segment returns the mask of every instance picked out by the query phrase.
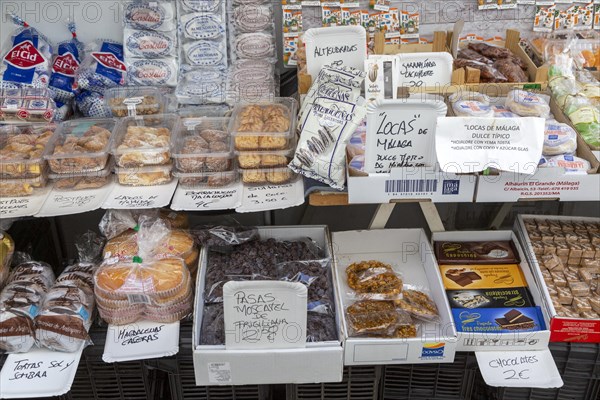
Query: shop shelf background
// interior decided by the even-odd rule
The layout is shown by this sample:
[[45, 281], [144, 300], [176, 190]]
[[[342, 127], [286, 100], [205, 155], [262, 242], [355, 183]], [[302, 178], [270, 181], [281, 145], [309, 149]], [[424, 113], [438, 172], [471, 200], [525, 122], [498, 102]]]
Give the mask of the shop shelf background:
[[192, 332], [193, 325], [192, 321], [182, 321], [180, 328], [180, 336], [179, 351], [177, 355], [154, 360], [147, 360], [146, 364], [151, 367], [167, 373], [170, 392], [170, 400], [270, 400], [271, 387], [267, 385], [219, 386], [196, 386], [193, 361]]
[[453, 363], [429, 364], [412, 364], [388, 365], [383, 367], [382, 400], [470, 400], [477, 371], [477, 363], [474, 353], [458, 352]]
[[339, 383], [301, 384], [292, 384], [286, 385], [286, 400], [377, 400], [381, 381], [382, 367], [378, 366], [354, 366], [350, 367], [344, 367], [343, 380]]
[[563, 387], [555, 389], [519, 388], [500, 388], [487, 386], [478, 371], [474, 400], [600, 400], [600, 344], [576, 343], [550, 343], [549, 346], [564, 383]]

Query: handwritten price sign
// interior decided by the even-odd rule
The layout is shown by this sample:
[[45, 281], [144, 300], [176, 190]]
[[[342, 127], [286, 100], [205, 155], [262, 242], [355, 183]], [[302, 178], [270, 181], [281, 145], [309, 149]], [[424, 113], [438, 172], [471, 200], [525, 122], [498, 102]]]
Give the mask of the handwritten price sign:
[[225, 284], [223, 289], [224, 297], [224, 312], [226, 336], [226, 348], [231, 349], [283, 348], [297, 348], [306, 347], [307, 288], [300, 283], [265, 281], [254, 281], [240, 282], [232, 281]]
[[77, 351], [73, 353], [54, 352], [46, 349], [35, 348], [27, 353], [19, 354], [9, 354], [0, 373], [0, 398], [38, 398], [62, 395], [70, 390], [84, 346]]
[[118, 362], [154, 358], [172, 355], [178, 353], [178, 342], [180, 323], [164, 324], [156, 323], [148, 321], [139, 321], [133, 324], [116, 326], [109, 325], [103, 357], [104, 362]]
[[540, 351], [522, 351], [500, 352], [476, 352], [477, 360], [484, 379], [488, 385], [492, 386], [507, 387], [526, 387], [549, 388], [561, 387], [563, 384], [562, 380], [549, 350], [542, 350]]
[[367, 142], [365, 160], [365, 171], [375, 173], [389, 173], [392, 168], [432, 166], [435, 162], [434, 145], [435, 130], [437, 117], [446, 115], [446, 105], [441, 101], [412, 99], [387, 100], [381, 99], [369, 105], [367, 116]]

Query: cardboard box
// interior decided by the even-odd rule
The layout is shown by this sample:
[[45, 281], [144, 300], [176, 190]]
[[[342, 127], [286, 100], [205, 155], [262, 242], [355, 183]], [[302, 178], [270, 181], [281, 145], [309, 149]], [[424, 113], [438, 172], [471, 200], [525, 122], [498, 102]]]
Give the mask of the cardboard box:
[[389, 174], [377, 174], [357, 176], [349, 174], [351, 169], [347, 168], [347, 175], [348, 199], [349, 203], [383, 203], [394, 202], [428, 200], [439, 203], [448, 202], [472, 202], [478, 177], [471, 174], [460, 174], [445, 173], [434, 167], [405, 167], [392, 169]]
[[394, 229], [392, 230], [350, 231], [333, 233], [332, 240], [334, 251], [334, 277], [343, 310], [355, 301], [349, 296], [345, 270], [350, 263], [368, 260], [376, 260], [392, 265], [396, 271], [403, 275], [404, 284], [410, 284], [420, 287], [427, 288], [439, 311], [441, 320], [437, 323], [423, 323], [419, 332], [420, 337], [403, 339], [367, 338], [349, 337], [348, 324], [344, 316], [342, 325], [345, 341], [344, 365], [408, 364], [453, 362], [456, 348], [456, 331], [451, 318], [449, 307], [435, 260], [425, 232], [421, 229]]
[[555, 342], [577, 342], [600, 343], [600, 320], [594, 320], [579, 318], [558, 317], [545, 284], [537, 258], [533, 251], [532, 244], [529, 238], [524, 222], [525, 219], [538, 218], [560, 221], [600, 222], [600, 218], [577, 217], [565, 216], [527, 215], [518, 215], [514, 228], [526, 252], [526, 256], [531, 266], [543, 296], [543, 304], [551, 318], [550, 325], [551, 334], [550, 341]]
[[[598, 201], [598, 195], [600, 191], [600, 174], [597, 173], [600, 163], [578, 133], [577, 142], [577, 156], [588, 160], [592, 166], [587, 174], [565, 174], [564, 168], [540, 168], [532, 175], [519, 174], [512, 172], [501, 172], [497, 175], [479, 175], [475, 202], [513, 202], [532, 199], [539, 200], [582, 201]], [[550, 102], [551, 111], [557, 121], [568, 124], [574, 129], [570, 121], [564, 114], [553, 98]]]
[[[194, 308], [193, 348], [193, 358], [196, 381], [196, 385], [232, 385], [336, 382], [342, 381], [343, 359], [342, 338], [339, 315], [341, 308], [336, 298], [336, 322], [338, 329], [338, 340], [326, 342], [306, 343], [306, 348], [257, 350], [227, 350], [224, 345], [200, 345], [202, 315], [204, 307], [204, 287], [208, 253], [204, 247], [201, 253], [200, 263], [196, 285], [196, 292]], [[262, 239], [272, 238], [283, 240], [297, 240], [311, 237], [331, 258], [331, 246], [328, 229], [324, 226], [294, 226], [260, 227], [259, 232]]]
[[505, 241], [512, 240], [521, 260], [520, 266], [529, 287], [534, 303], [542, 308], [542, 312], [547, 329], [535, 332], [491, 333], [474, 333], [458, 332], [457, 351], [503, 351], [526, 350], [542, 350], [547, 349], [550, 336], [550, 319], [544, 307], [544, 295], [538, 287], [535, 270], [528, 264], [525, 254], [520, 246], [516, 235], [511, 231], [456, 231], [454, 232], [437, 232], [432, 234], [432, 241], [493, 241], [498, 240]]
[[[531, 89], [545, 89], [548, 84], [548, 65], [543, 65], [538, 67], [519, 44], [520, 40], [520, 35], [519, 31], [510, 29], [506, 31], [506, 41], [499, 41], [489, 42], [489, 44], [495, 45], [509, 49], [514, 55], [524, 61], [527, 66], [527, 74], [529, 78], [529, 82], [511, 83], [496, 83], [495, 85], [510, 87], [510, 88], [521, 87]], [[479, 70], [475, 71], [466, 71], [463, 67], [453, 71], [452, 80], [453, 85], [479, 86]], [[461, 42], [458, 47], [467, 46], [466, 42]]]

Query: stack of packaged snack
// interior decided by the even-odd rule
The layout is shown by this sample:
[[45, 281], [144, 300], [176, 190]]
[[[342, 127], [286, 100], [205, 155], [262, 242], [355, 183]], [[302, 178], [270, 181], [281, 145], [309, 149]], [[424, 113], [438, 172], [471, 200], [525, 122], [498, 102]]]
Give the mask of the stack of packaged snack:
[[440, 320], [436, 304], [425, 291], [412, 285], [404, 283], [401, 274], [397, 273], [391, 265], [374, 260], [351, 263], [346, 269], [347, 281], [350, 290], [349, 295], [355, 302], [346, 308], [346, 318], [349, 330], [348, 334], [352, 337], [407, 338], [417, 337], [420, 321], [435, 321]]
[[[456, 326], [458, 332], [487, 333], [505, 333], [515, 331], [537, 331], [545, 329], [545, 322], [539, 306], [536, 306], [529, 291], [527, 282], [519, 264], [520, 260], [513, 243], [509, 241], [477, 242], [453, 241], [439, 241], [434, 243], [436, 256]], [[477, 318], [473, 318], [473, 309], [477, 309]]]
[[76, 245], [79, 261], [66, 267], [56, 280], [45, 296], [38, 314], [35, 319], [35, 330], [36, 342], [39, 347], [44, 347], [54, 351], [73, 352], [78, 350], [84, 345], [91, 343], [88, 333], [93, 320], [94, 302], [94, 287], [93, 276], [98, 264], [104, 241], [93, 232], [87, 232], [77, 240]]
[[[120, 325], [134, 322], [141, 319], [163, 323], [177, 322], [191, 313], [193, 295], [192, 278], [183, 258], [181, 248], [175, 248], [175, 244], [185, 240], [185, 236], [174, 234], [163, 220], [142, 215], [139, 219], [137, 230], [109, 240], [105, 249], [105, 260], [95, 273], [94, 277], [96, 301], [100, 315], [108, 323]], [[193, 240], [192, 240], [189, 253], [194, 253]], [[109, 231], [115, 231], [112, 227]]]
[[588, 222], [539, 218], [530, 218], [523, 221], [536, 259], [541, 269], [542, 275], [552, 302], [552, 306], [557, 316], [562, 317], [593, 319], [600, 319], [600, 225], [596, 222]]
[[131, 85], [150, 86], [176, 86], [178, 79], [178, 47], [176, 9], [174, 1], [168, 0], [164, 1], [125, 1], [123, 12], [124, 28], [124, 58], [127, 71], [127, 83]]
[[231, 124], [231, 130], [234, 140], [234, 147], [240, 169], [241, 180], [247, 184], [281, 184], [290, 182], [296, 177], [295, 173], [286, 167], [295, 149], [295, 124], [297, 109], [297, 102], [291, 98], [276, 98], [269, 102], [260, 102], [252, 104], [244, 103], [237, 105], [233, 112]]
[[45, 161], [43, 156], [48, 143], [56, 128], [56, 125], [37, 124], [39, 125], [12, 125], [0, 127], [0, 196], [5, 197], [33, 195], [38, 188], [43, 188], [46, 184], [48, 174]]
[[228, 77], [227, 102], [233, 104], [241, 101], [250, 102], [271, 99], [278, 95], [279, 89], [275, 77], [275, 64], [277, 60], [277, 52], [275, 30], [273, 19], [273, 8], [269, 1], [261, 0], [228, 0], [229, 43], [231, 62]]
[[322, 257], [322, 250], [310, 239], [294, 241], [282, 241], [274, 239], [261, 239], [255, 229], [218, 226], [201, 230], [196, 233], [202, 244], [209, 249], [206, 269], [204, 293], [204, 306], [200, 339], [201, 345], [225, 345], [225, 333], [223, 307], [223, 285], [229, 281], [276, 280], [302, 283], [308, 288], [307, 321], [307, 342], [321, 342], [337, 339], [334, 298], [331, 274], [331, 259]]
[[35, 343], [35, 329], [34, 320], [38, 314], [45, 296], [55, 279], [54, 273], [51, 266], [43, 262], [33, 261], [20, 262], [11, 272], [7, 284], [0, 294], [0, 349], [10, 353], [21, 353], [29, 351]]
[[128, 86], [106, 89], [104, 97], [105, 104], [110, 110], [114, 117], [121, 117], [141, 115], [147, 115], [160, 114], [165, 112], [167, 107], [167, 100], [165, 96], [157, 87], [143, 86]]
[[119, 123], [116, 129], [111, 150], [116, 162], [115, 172], [120, 184], [130, 186], [143, 186], [167, 184], [172, 180], [171, 172], [172, 168], [170, 147], [171, 137], [179, 119], [175, 114], [157, 114], [123, 118]]
[[60, 124], [49, 141], [44, 154], [44, 159], [48, 161], [50, 172], [49, 177], [54, 182], [57, 189], [75, 190], [100, 188], [107, 184], [111, 181], [110, 143], [112, 132], [115, 127], [115, 120], [107, 118], [88, 118], [66, 121]]
[[12, 259], [14, 251], [14, 242], [9, 234], [3, 231], [0, 231], [0, 290], [2, 289], [7, 278], [9, 274], [9, 269]]
[[179, 104], [201, 104], [224, 103], [226, 96], [226, 73], [229, 62], [226, 23], [227, 16], [225, 0], [198, 1], [192, 0], [178, 0], [178, 18], [180, 22], [179, 34], [181, 78], [177, 84], [176, 95]]

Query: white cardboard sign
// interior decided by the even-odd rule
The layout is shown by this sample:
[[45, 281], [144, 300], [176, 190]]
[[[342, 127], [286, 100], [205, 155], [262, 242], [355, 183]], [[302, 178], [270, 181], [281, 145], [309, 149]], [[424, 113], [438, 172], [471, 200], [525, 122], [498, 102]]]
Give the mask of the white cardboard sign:
[[169, 183], [164, 185], [150, 186], [128, 186], [116, 184], [101, 208], [110, 209], [139, 209], [158, 208], [167, 206], [170, 202], [178, 183], [175, 178]]
[[554, 360], [550, 351], [546, 350], [494, 351], [489, 351], [475, 352], [479, 368], [486, 383], [491, 386], [502, 387], [556, 388], [563, 387], [563, 382], [555, 364]]
[[67, 215], [71, 215], [95, 210], [101, 208], [104, 202], [113, 189], [114, 181], [102, 187], [95, 189], [80, 190], [66, 191], [53, 189], [48, 196], [37, 216], [41, 217]]
[[52, 187], [49, 186], [39, 190], [31, 196], [17, 197], [0, 197], [0, 218], [11, 218], [28, 216], [32, 216], [38, 213], [42, 207]]
[[275, 281], [230, 281], [225, 284], [223, 288], [225, 330], [226, 334], [226, 349], [253, 349], [302, 348], [306, 346], [307, 298], [307, 289], [305, 285], [298, 283]]
[[46, 349], [35, 348], [26, 353], [9, 354], [0, 372], [0, 398], [39, 398], [55, 396], [59, 396], [69, 391], [75, 376], [83, 349], [83, 344], [78, 351], [71, 353], [57, 352]]
[[180, 211], [184, 210], [197, 211], [224, 210], [229, 209], [233, 209], [241, 205], [242, 189], [242, 184], [238, 182], [226, 187], [220, 188], [194, 189], [185, 189], [178, 187], [173, 197], [171, 205], [171, 209]]
[[437, 159], [443, 172], [462, 173], [479, 172], [491, 167], [504, 171], [511, 171], [516, 173], [533, 174], [536, 170], [542, 154], [545, 120], [541, 118], [528, 117], [522, 118], [491, 118], [469, 117], [442, 117], [437, 119], [436, 142]]
[[435, 164], [434, 141], [437, 117], [446, 115], [447, 108], [444, 102], [424, 99], [400, 99], [396, 100], [378, 100], [368, 105], [367, 112], [367, 126], [365, 164], [365, 171], [369, 173], [389, 173], [392, 168], [430, 166]]
[[308, 29], [304, 36], [304, 40], [306, 47], [306, 54], [307, 72], [315, 79], [323, 66], [337, 63], [358, 69], [362, 71], [364, 67], [364, 62], [367, 56], [366, 30], [361, 26], [336, 26], [338, 27], [315, 28]]
[[402, 53], [398, 54], [397, 69], [398, 77], [397, 79], [399, 87], [432, 87], [437, 86], [442, 87], [451, 83], [453, 60], [449, 52], [430, 52], [428, 53]]
[[148, 321], [138, 321], [134, 323], [126, 325], [109, 325], [107, 333], [103, 357], [103, 361], [108, 363], [147, 359], [170, 356], [178, 353], [179, 349], [179, 336], [180, 322], [167, 324]]
[[253, 212], [279, 209], [283, 209], [300, 205], [304, 203], [304, 182], [302, 178], [297, 178], [292, 182], [280, 185], [262, 185], [258, 186], [252, 185], [244, 185], [242, 195], [241, 206], [236, 209], [236, 212]]

